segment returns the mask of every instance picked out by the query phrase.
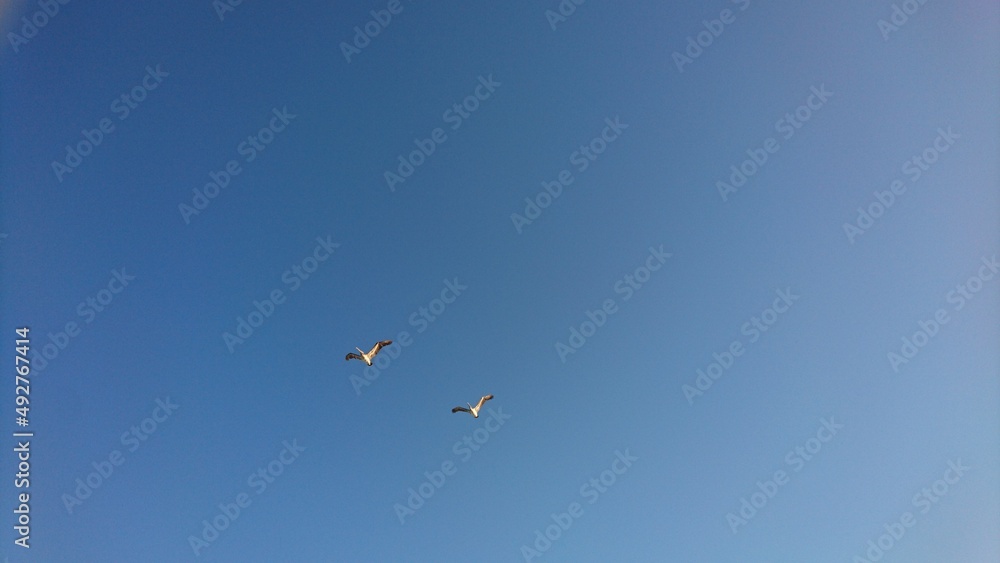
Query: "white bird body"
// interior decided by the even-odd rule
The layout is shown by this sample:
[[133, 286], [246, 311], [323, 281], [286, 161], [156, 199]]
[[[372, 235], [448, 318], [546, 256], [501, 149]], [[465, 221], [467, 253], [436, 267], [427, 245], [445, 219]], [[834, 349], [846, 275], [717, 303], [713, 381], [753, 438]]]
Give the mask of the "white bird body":
[[461, 406], [452, 408], [452, 413], [461, 412], [467, 412], [471, 414], [474, 418], [478, 418], [479, 412], [486, 401], [493, 399], [495, 397], [491, 394], [482, 397], [474, 408], [469, 402], [468, 404], [467, 402], [468, 408], [460, 407]]
[[391, 340], [377, 342], [369, 352], [365, 353], [360, 348], [355, 347], [359, 354], [349, 353], [346, 356], [346, 360], [356, 359], [364, 361], [368, 366], [372, 366], [373, 360], [382, 347], [388, 346], [392, 344]]

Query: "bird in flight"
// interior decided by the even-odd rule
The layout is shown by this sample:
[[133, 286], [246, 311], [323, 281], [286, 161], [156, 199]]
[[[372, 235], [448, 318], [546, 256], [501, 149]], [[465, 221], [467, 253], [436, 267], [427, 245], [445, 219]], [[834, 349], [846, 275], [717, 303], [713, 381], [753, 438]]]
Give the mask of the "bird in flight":
[[360, 348], [356, 348], [360, 354], [350, 353], [346, 354], [346, 360], [356, 359], [364, 361], [368, 366], [372, 366], [372, 360], [381, 349], [392, 344], [391, 340], [377, 342], [368, 353], [364, 353]]
[[468, 403], [467, 402], [468, 408], [457, 406], [452, 409], [452, 413], [462, 412], [466, 412], [471, 414], [474, 418], [478, 418], [480, 409], [481, 409], [485, 402], [494, 398], [493, 394], [489, 394], [481, 398], [475, 407]]

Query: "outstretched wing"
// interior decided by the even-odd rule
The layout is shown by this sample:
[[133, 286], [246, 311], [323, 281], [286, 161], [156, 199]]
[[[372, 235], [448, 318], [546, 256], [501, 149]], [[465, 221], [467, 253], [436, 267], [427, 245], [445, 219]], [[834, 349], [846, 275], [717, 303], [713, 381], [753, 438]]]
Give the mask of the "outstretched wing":
[[362, 360], [361, 356], [355, 353], [348, 353], [344, 359], [349, 360], [353, 359]]
[[368, 355], [371, 356], [376, 354], [380, 351], [382, 347], [388, 346], [392, 344], [392, 340], [388, 340], [382, 341], [376, 343], [370, 351]]
[[494, 398], [492, 394], [488, 394], [490, 395], [483, 396], [480, 400], [476, 407], [477, 411], [480, 409], [485, 402]]
[[471, 412], [470, 410], [464, 407], [454, 407], [451, 412], [453, 413], [462, 412], [467, 412], [467, 413]]

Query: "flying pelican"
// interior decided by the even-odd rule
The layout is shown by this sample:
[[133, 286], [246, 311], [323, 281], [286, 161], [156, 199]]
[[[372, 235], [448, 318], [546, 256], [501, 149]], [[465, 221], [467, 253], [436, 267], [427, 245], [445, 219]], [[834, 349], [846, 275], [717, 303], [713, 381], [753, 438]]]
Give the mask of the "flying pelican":
[[488, 394], [490, 395], [483, 396], [475, 407], [468, 403], [467, 402], [468, 408], [457, 406], [452, 409], [452, 413], [460, 412], [466, 412], [471, 414], [474, 418], [478, 418], [479, 412], [485, 402], [494, 398], [493, 394]]
[[364, 361], [369, 367], [373, 364], [372, 360], [377, 353], [384, 347], [392, 344], [391, 340], [377, 342], [368, 353], [364, 353], [360, 348], [356, 348], [360, 354], [350, 353], [346, 354], [346, 360], [356, 359]]

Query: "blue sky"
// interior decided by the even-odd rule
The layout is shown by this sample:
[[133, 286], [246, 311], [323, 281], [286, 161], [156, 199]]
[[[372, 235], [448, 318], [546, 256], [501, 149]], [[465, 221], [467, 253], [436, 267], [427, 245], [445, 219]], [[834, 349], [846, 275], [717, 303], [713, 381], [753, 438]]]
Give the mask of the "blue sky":
[[[224, 12], [204, 0], [135, 6], [69, 2], [47, 17], [33, 1], [4, 7], [0, 139], [3, 356], [14, 357], [15, 328], [31, 327], [30, 488], [4, 485], [4, 554], [12, 561], [438, 561], [457, 557], [486, 561], [985, 561], [1000, 556], [1000, 352], [1000, 275], [992, 261], [1000, 252], [998, 7], [991, 2], [925, 3], [875, 2], [805, 6], [791, 2], [584, 3], [558, 19], [559, 2], [482, 3], [450, 8], [406, 0], [333, 7], [317, 1], [277, 7], [247, 1]], [[14, 499], [30, 492], [30, 550], [15, 545]], [[379, 355], [377, 373], [343, 355], [387, 338], [397, 342]], [[496, 395], [479, 419], [448, 411], [488, 393]], [[346, 56], [344, 48], [366, 24], [378, 33]], [[13, 381], [0, 408], [15, 433]], [[403, 157], [414, 169], [402, 182], [386, 182]], [[4, 467], [13, 468], [15, 437], [6, 436]], [[553, 199], [543, 189], [562, 174], [566, 183]], [[730, 187], [732, 167], [744, 169], [745, 184]]]

